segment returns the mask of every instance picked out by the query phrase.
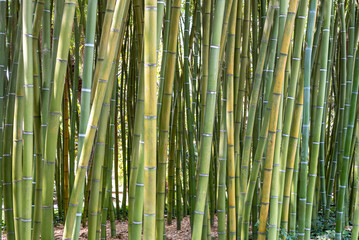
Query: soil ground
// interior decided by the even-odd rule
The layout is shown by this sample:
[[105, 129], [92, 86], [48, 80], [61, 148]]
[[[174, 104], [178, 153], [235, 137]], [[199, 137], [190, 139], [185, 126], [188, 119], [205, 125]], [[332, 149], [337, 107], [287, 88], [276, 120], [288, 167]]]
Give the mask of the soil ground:
[[[186, 240], [191, 239], [191, 233], [190, 222], [189, 217], [185, 217], [181, 223], [181, 230], [177, 230], [177, 223], [175, 218], [170, 226], [166, 224], [166, 234], [167, 240]], [[121, 222], [116, 220], [116, 236], [111, 237], [110, 221], [107, 222], [107, 239], [128, 239], [128, 221], [123, 221]], [[61, 224], [57, 225], [59, 226], [55, 226], [55, 239], [58, 240], [62, 239], [62, 235], [64, 226]], [[80, 239], [87, 240], [87, 225], [84, 229], [83, 226], [80, 231]], [[217, 219], [215, 218], [214, 226], [213, 224], [212, 229], [212, 238], [217, 238]]]

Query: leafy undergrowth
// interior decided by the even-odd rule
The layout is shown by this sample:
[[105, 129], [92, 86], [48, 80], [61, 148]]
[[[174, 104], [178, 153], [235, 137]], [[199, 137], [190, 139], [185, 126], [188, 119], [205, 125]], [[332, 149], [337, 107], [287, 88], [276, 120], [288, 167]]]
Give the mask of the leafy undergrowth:
[[[324, 240], [329, 239], [335, 239], [335, 235], [336, 231], [335, 232], [336, 222], [336, 216], [333, 208], [331, 211], [330, 209], [330, 215], [328, 219], [325, 219], [323, 213], [321, 212], [318, 213], [318, 216], [314, 223], [312, 221], [311, 238], [312, 239]], [[280, 235], [280, 239], [284, 239], [291, 240], [297, 239], [297, 234], [289, 233], [281, 228]], [[350, 221], [348, 227], [347, 225], [342, 233], [342, 239], [351, 239], [351, 234], [352, 224]]]

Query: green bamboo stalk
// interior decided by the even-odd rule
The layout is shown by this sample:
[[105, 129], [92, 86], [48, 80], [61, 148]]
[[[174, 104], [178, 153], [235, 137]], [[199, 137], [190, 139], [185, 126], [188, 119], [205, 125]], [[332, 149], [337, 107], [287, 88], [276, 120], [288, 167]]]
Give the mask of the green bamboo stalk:
[[[240, 220], [242, 216], [244, 219], [244, 212], [246, 208], [242, 208], [241, 206], [244, 206], [244, 202], [246, 201], [248, 188], [247, 187], [247, 178], [244, 176], [248, 176], [247, 168], [249, 163], [250, 150], [250, 146], [252, 141], [252, 135], [256, 110], [261, 82], [263, 68], [264, 66], [264, 62], [267, 50], [270, 33], [270, 29], [273, 23], [274, 11], [278, 6], [278, 1], [272, 0], [269, 4], [263, 33], [259, 51], [258, 59], [256, 65], [256, 71], [254, 75], [254, 80], [252, 86], [252, 91], [250, 97], [247, 125], [247, 129], [246, 129], [241, 158], [241, 162], [237, 162], [236, 164], [240, 164], [241, 168], [241, 182], [240, 191], [243, 195], [238, 207]], [[236, 123], [235, 144], [239, 145], [239, 140], [240, 130], [241, 124], [239, 120], [241, 117], [241, 113], [237, 110]], [[243, 87], [239, 86], [240, 91], [237, 100], [237, 109], [241, 108], [243, 95]], [[237, 229], [241, 229], [242, 227], [239, 220], [238, 225]], [[239, 155], [239, 147], [235, 147]], [[242, 222], [246, 224], [246, 222], [243, 218]], [[241, 233], [244, 233], [243, 229]]]
[[308, 156], [309, 134], [310, 105], [310, 87], [311, 65], [311, 59], [313, 39], [313, 34], [314, 26], [316, 15], [316, 0], [311, 0], [310, 3], [308, 18], [308, 23], [306, 35], [306, 41], [307, 45], [305, 49], [304, 76], [304, 96], [303, 113], [302, 142], [301, 157], [299, 179], [299, 194], [298, 212], [302, 213], [298, 215], [298, 239], [304, 239], [305, 230], [306, 208], [307, 186], [307, 176]]
[[[243, 28], [243, 34], [242, 47], [240, 67], [241, 69], [239, 77], [240, 84], [239, 87], [239, 92], [237, 100], [237, 112], [235, 121], [237, 125], [236, 128], [235, 141], [238, 145], [240, 141], [240, 129], [242, 126], [242, 112], [245, 112], [244, 108], [245, 94], [245, 86], [247, 85], [246, 78], [248, 74], [249, 66], [249, 57], [250, 31], [250, 19], [251, 5], [251, 1], [245, 1], [244, 11]], [[244, 199], [245, 195], [248, 176], [249, 162], [249, 156], [244, 155], [247, 151], [244, 146], [242, 153], [243, 153], [241, 160], [235, 164], [240, 164], [240, 181], [239, 185], [240, 197], [238, 204], [238, 212], [239, 212], [237, 228], [240, 229], [242, 222], [242, 214], [244, 207]], [[238, 154], [240, 154], [239, 147], [237, 147]]]
[[345, 209], [344, 202], [346, 193], [346, 189], [348, 184], [349, 170], [349, 160], [351, 156], [351, 151], [352, 141], [354, 129], [354, 124], [356, 115], [357, 105], [357, 95], [359, 84], [358, 78], [359, 70], [359, 54], [357, 53], [355, 64], [355, 69], [353, 85], [351, 97], [349, 118], [347, 131], [346, 135], [346, 139], [342, 139], [345, 141], [344, 148], [342, 168], [340, 174], [339, 193], [337, 205], [337, 209], [336, 216], [337, 216], [336, 223], [336, 239], [341, 239], [342, 237], [341, 235], [344, 227], [343, 225], [345, 220], [343, 214]]
[[175, 138], [177, 134], [177, 113], [176, 109], [177, 105], [172, 107], [172, 120], [171, 129], [169, 153], [168, 168], [168, 205], [167, 220], [167, 224], [170, 225], [172, 224], [172, 220], [174, 207], [175, 206], [174, 201], [175, 201], [174, 194], [175, 191], [174, 186], [174, 179], [175, 177], [174, 172], [175, 167], [174, 163], [175, 159], [175, 155], [176, 147]]
[[[75, 13], [74, 25], [75, 33], [75, 51], [74, 55], [75, 55], [73, 79], [72, 84], [72, 99], [70, 107], [71, 111], [70, 118], [70, 126], [71, 132], [69, 146], [69, 157], [70, 155], [69, 162], [69, 190], [71, 191], [73, 187], [74, 176], [75, 166], [75, 147], [76, 123], [76, 119], [78, 116], [78, 110], [77, 106], [78, 102], [77, 100], [78, 98], [79, 66], [80, 54], [79, 50], [80, 46], [80, 35], [79, 28], [77, 22], [77, 17]], [[91, 20], [88, 21], [91, 22]]]
[[[297, 147], [293, 175], [292, 187], [291, 191], [290, 206], [290, 211], [289, 209], [290, 214], [289, 229], [289, 233], [295, 234], [296, 233], [297, 225], [297, 206], [298, 198], [297, 200], [298, 193], [297, 195], [299, 169], [300, 159], [300, 144], [298, 144]], [[298, 130], [301, 132], [301, 129]]]
[[[220, 65], [219, 69], [223, 68], [222, 67], [222, 63], [224, 59], [225, 47], [228, 37], [228, 22], [229, 20], [232, 7], [233, 0], [228, 0], [230, 1], [226, 1], [225, 10], [223, 21], [223, 27], [221, 35], [221, 42], [220, 47], [221, 45], [220, 52]], [[221, 72], [220, 70], [219, 75], [221, 78]]]
[[[120, 10], [124, 10], [125, 13], [127, 9], [120, 9], [121, 2], [117, 2], [115, 8], [114, 15], [114, 19], [112, 23], [108, 44], [106, 57], [105, 57], [103, 66], [99, 75], [98, 87], [97, 87], [95, 96], [90, 115], [83, 148], [80, 157], [77, 172], [75, 179], [75, 184], [71, 194], [68, 212], [65, 223], [64, 238], [68, 238], [71, 237], [74, 226], [77, 208], [79, 204], [80, 198], [83, 193], [83, 185], [90, 155], [86, 153], [92, 149], [94, 139], [99, 119], [99, 116], [107, 87], [107, 83], [109, 82], [109, 88], [113, 88], [113, 78], [110, 78], [111, 63], [114, 59], [115, 53], [111, 47], [114, 43], [116, 47], [123, 35], [124, 23], [122, 18], [123, 16]], [[128, 6], [125, 2], [124, 6]]]
[[273, 98], [272, 102], [269, 126], [268, 131], [267, 150], [265, 162], [263, 167], [264, 169], [262, 198], [261, 203], [262, 201], [260, 216], [260, 221], [258, 233], [258, 239], [265, 239], [265, 232], [268, 214], [270, 188], [272, 176], [273, 161], [277, 127], [278, 115], [281, 100], [283, 92], [283, 84], [285, 72], [285, 67], [287, 59], [289, 49], [290, 41], [290, 37], [293, 31], [294, 25], [295, 16], [297, 11], [298, 4], [298, 0], [290, 0], [288, 8], [288, 16], [285, 24], [283, 37], [281, 43], [279, 43], [281, 47], [280, 54], [276, 68], [274, 76], [276, 76], [275, 81], [273, 88]]
[[319, 4], [320, 4], [318, 8], [319, 9], [318, 13], [318, 17], [316, 19], [315, 28], [315, 32], [313, 41], [312, 58], [311, 63], [312, 61], [312, 68], [317, 64], [318, 60], [318, 58], [320, 54], [317, 54], [317, 50], [320, 48], [320, 44], [318, 47], [319, 40], [321, 34], [321, 30], [323, 22], [324, 14], [323, 14], [325, 11], [324, 6], [325, 6], [324, 2], [320, 2]]
[[171, 24], [169, 32], [168, 47], [165, 66], [165, 77], [163, 91], [163, 98], [162, 100], [159, 124], [159, 130], [158, 169], [158, 175], [156, 185], [157, 196], [156, 199], [156, 239], [163, 239], [164, 219], [165, 189], [165, 167], [167, 156], [168, 135], [170, 116], [170, 112], [172, 93], [175, 70], [175, 65], [177, 49], [177, 42], [179, 23], [181, 0], [175, 0], [171, 6], [171, 18], [170, 22]]
[[[346, 31], [346, 27], [345, 10], [344, 1], [339, 1], [337, 11], [338, 12], [340, 24], [340, 39], [341, 43], [340, 59], [337, 66], [341, 68], [339, 77], [340, 81], [340, 111], [340, 126], [338, 134], [339, 136], [338, 140], [339, 142], [338, 153], [337, 151], [338, 158], [337, 169], [336, 173], [338, 181], [336, 187], [336, 194], [339, 194], [340, 188], [341, 182], [341, 172], [343, 168], [343, 158], [344, 150], [345, 146], [344, 145], [346, 137], [349, 114], [350, 110], [349, 109], [350, 102], [351, 82], [348, 82], [347, 75], [347, 50]], [[340, 213], [344, 211], [338, 203], [338, 199], [336, 199], [337, 213], [339, 212], [337, 221], [339, 226], [336, 225], [336, 239], [340, 238], [340, 229], [342, 229], [342, 222], [345, 218]]]
[[[4, 83], [8, 81], [6, 74], [7, 69], [6, 52], [6, 15], [7, 3], [4, 1], [0, 1], [0, 12], [1, 10], [0, 17], [0, 109], [5, 111], [4, 98], [4, 93], [5, 85]], [[0, 141], [1, 139], [0, 148], [0, 181], [2, 181], [0, 185], [0, 192], [3, 193], [3, 167], [4, 167], [3, 162], [3, 149], [4, 143], [3, 145], [4, 130], [3, 125], [0, 126]], [[3, 124], [5, 115], [3, 111], [0, 111], [0, 120], [2, 125]], [[3, 206], [3, 201], [1, 196], [0, 199], [0, 205]], [[0, 215], [0, 219], [3, 219], [2, 210], [1, 208]], [[2, 238], [2, 233], [0, 233], [0, 238]]]
[[[134, 228], [132, 231], [132, 226], [134, 223], [141, 232], [142, 224], [142, 217], [140, 221], [134, 221], [134, 214], [138, 215], [135, 210], [136, 202], [137, 202], [136, 193], [138, 191], [136, 183], [138, 180], [138, 171], [141, 170], [139, 166], [144, 163], [139, 162], [140, 160], [143, 161], [143, 159], [139, 159], [140, 155], [140, 148], [144, 146], [140, 141], [141, 134], [143, 130], [143, 123], [144, 117], [143, 119], [144, 103], [144, 92], [143, 79], [144, 78], [140, 77], [140, 81], [137, 90], [138, 91], [137, 96], [136, 111], [134, 123], [133, 138], [131, 163], [130, 161], [131, 173], [129, 179], [129, 234], [129, 239], [137, 239], [132, 237], [132, 232], [136, 232]], [[141, 194], [143, 194], [143, 186], [138, 186], [141, 190]], [[141, 225], [137, 224], [134, 222], [140, 222]], [[139, 202], [138, 205], [141, 205], [141, 202]], [[141, 180], [141, 184], [144, 182]], [[143, 201], [143, 198], [139, 200]], [[143, 178], [143, 174], [141, 177]], [[142, 68], [141, 67], [140, 72]]]
[[[41, 95], [41, 85], [40, 62], [40, 54], [38, 54], [39, 50], [38, 51], [39, 43], [38, 38], [40, 31], [41, 20], [43, 16], [45, 5], [44, 1], [39, 1], [36, 6], [36, 10], [32, 28], [33, 30], [32, 53], [34, 57], [33, 68], [34, 92], [34, 135], [35, 153], [34, 155], [36, 160], [35, 164], [34, 179], [36, 180], [31, 182], [35, 185], [33, 196], [33, 222], [32, 229], [33, 227], [32, 239], [39, 239], [41, 231], [41, 210], [42, 184], [43, 170], [42, 172], [43, 141], [41, 129], [41, 101], [40, 103]], [[43, 41], [45, 41], [46, 36], [43, 36]]]
[[134, 204], [136, 209], [133, 214], [134, 214], [133, 219], [132, 235], [131, 235], [133, 239], [139, 239], [141, 238], [141, 234], [143, 217], [143, 209], [144, 203], [143, 205], [144, 197], [144, 141], [143, 136], [144, 138], [143, 129], [143, 123], [142, 121], [141, 136], [139, 142], [139, 146], [138, 155], [139, 153], [138, 162], [138, 171], [135, 190], [136, 192], [136, 196]]
[[[110, 195], [111, 191], [112, 173], [112, 156], [108, 153], [110, 152], [106, 152], [105, 157], [106, 165], [104, 169], [102, 170], [104, 171], [103, 176], [103, 181], [102, 196], [100, 196], [102, 199], [102, 204], [98, 207], [101, 211], [101, 217], [99, 222], [101, 222], [101, 227], [100, 225], [101, 233], [101, 239], [107, 239], [106, 236], [107, 219], [108, 219], [109, 208], [110, 203], [109, 202], [112, 198]], [[106, 140], [106, 148], [107, 150], [110, 146], [110, 139], [111, 137], [108, 133]], [[108, 126], [107, 131], [109, 133], [110, 128]]]
[[[43, 151], [44, 151], [46, 132], [48, 117], [48, 110], [50, 95], [50, 79], [52, 75], [51, 72], [51, 12], [51, 5], [50, 0], [44, 0], [44, 10], [42, 22], [42, 53], [41, 57], [42, 65], [42, 74], [41, 97], [41, 127]], [[42, 190], [42, 180], [41, 183], [38, 183], [38, 188]], [[56, 29], [55, 27], [54, 36], [56, 33]]]
[[32, 198], [31, 205], [32, 203], [33, 221], [32, 227], [34, 230], [32, 236], [33, 239], [37, 239], [40, 233], [39, 219], [41, 216], [41, 187], [40, 188], [37, 186], [41, 186], [42, 179], [42, 153], [43, 151], [42, 146], [41, 123], [40, 89], [41, 80], [40, 73], [40, 65], [39, 42], [39, 37], [41, 21], [43, 17], [44, 1], [39, 1], [36, 5], [35, 15], [33, 19], [32, 30], [32, 45], [33, 67], [33, 83], [34, 87], [33, 92], [34, 97], [33, 98], [34, 134], [34, 154], [35, 160], [34, 165], [34, 179], [31, 183], [33, 189]]
[[[162, 30], [163, 20], [165, 13], [165, 8], [166, 2], [163, 0], [157, 0], [157, 17], [156, 36], [156, 44], [157, 58], [160, 51], [161, 34]], [[164, 82], [164, 78], [163, 77], [161, 78], [160, 76], [160, 86], [158, 98], [157, 103], [158, 107], [157, 108], [157, 116], [159, 116], [162, 101], [162, 95]], [[167, 34], [164, 35], [163, 43], [167, 42]], [[165, 28], [170, 25], [165, 21]], [[159, 122], [159, 117], [157, 119], [157, 126]], [[167, 10], [166, 13], [166, 17], [168, 12], [172, 12]], [[164, 55], [165, 53], [163, 50], [162, 54]], [[171, 7], [167, 8], [170, 9], [170, 8]], [[164, 57], [165, 56], [161, 57], [164, 58]], [[167, 32], [168, 34], [168, 29]], [[162, 71], [162, 66], [161, 69]]]
[[183, 116], [182, 107], [181, 91], [182, 87], [178, 83], [177, 86], [177, 102], [176, 106], [177, 114], [178, 120], [177, 118], [176, 145], [176, 155], [175, 160], [176, 164], [175, 168], [176, 168], [175, 172], [176, 178], [175, 176], [176, 194], [176, 220], [177, 230], [181, 230], [181, 222], [183, 217], [182, 210], [183, 209], [182, 194], [183, 190], [182, 189], [181, 172], [182, 164], [182, 147], [183, 143], [182, 120], [182, 114]]
[[[109, 125], [107, 129], [109, 134], [108, 135], [109, 142], [107, 146], [107, 153], [108, 151], [107, 158], [108, 166], [107, 171], [106, 190], [104, 198], [105, 200], [102, 210], [101, 239], [106, 238], [106, 223], [108, 218], [107, 215], [109, 215], [111, 220], [111, 212], [113, 212], [112, 186], [112, 182], [114, 159], [114, 134], [110, 134], [114, 132], [114, 123], [115, 101], [115, 96], [117, 88], [117, 76], [115, 73], [118, 69], [118, 62], [119, 58], [118, 56], [116, 62], [111, 70], [110, 78], [114, 78], [114, 86], [107, 89], [112, 91], [106, 95], [107, 100], [111, 100], [106, 102], [106, 104], [110, 104], [110, 110], [107, 114], [109, 118], [110, 116]], [[111, 221], [111, 237], [113, 233], [113, 221]], [[119, 55], [120, 51], [117, 53], [119, 57]]]
[[283, 199], [281, 219], [281, 226], [284, 231], [288, 233], [288, 229], [289, 211], [290, 203], [293, 201], [291, 197], [291, 189], [293, 185], [294, 177], [293, 178], [294, 172], [294, 168], [296, 161], [297, 157], [299, 154], [297, 149], [299, 145], [298, 142], [299, 136], [300, 138], [301, 119], [303, 111], [303, 106], [304, 76], [305, 75], [301, 74], [299, 82], [298, 88], [293, 116], [293, 123], [290, 130], [289, 147], [287, 154], [287, 160], [285, 177], [283, 189]]
[[[110, 110], [110, 91], [110, 86], [106, 91], [106, 96], [102, 108], [102, 110], [96, 143], [96, 147], [93, 164], [93, 169], [90, 188], [91, 188], [89, 204], [89, 212], [88, 235], [88, 239], [96, 239], [96, 234], [98, 218], [100, 218], [101, 210], [99, 206], [100, 191], [102, 191], [100, 188], [101, 170], [102, 170], [101, 166], [103, 165], [105, 154], [105, 144], [107, 131], [108, 121]], [[112, 79], [115, 76], [116, 64], [112, 64], [111, 75]], [[106, 151], [109, 152], [109, 156], [111, 151]]]
[[7, 99], [6, 114], [4, 126], [4, 139], [5, 139], [3, 147], [3, 165], [2, 167], [3, 179], [4, 207], [5, 219], [7, 226], [6, 233], [8, 239], [15, 239], [13, 207], [12, 178], [11, 171], [8, 170], [12, 168], [12, 161], [13, 135], [13, 131], [15, 98], [16, 94], [15, 94], [18, 71], [19, 61], [20, 57], [21, 37], [22, 32], [21, 29], [22, 23], [23, 22], [19, 21], [18, 28], [15, 50], [15, 54], [13, 60], [13, 64], [11, 65], [10, 72], [11, 74], [9, 79]]
[[[63, 111], [62, 119], [63, 117], [62, 125], [63, 133], [63, 157], [62, 155], [64, 167], [61, 180], [62, 190], [64, 198], [64, 214], [66, 217], [69, 195], [69, 130], [69, 126], [68, 122], [69, 118], [69, 85], [68, 81], [65, 81], [64, 96], [62, 113]], [[68, 76], [71, 76], [71, 68], [68, 68]]]
[[[113, 199], [110, 193], [109, 202], [109, 209], [110, 219], [111, 233], [111, 237], [115, 237], [116, 236], [116, 232], [115, 217], [115, 212], [113, 203]], [[110, 188], [111, 194], [112, 192]]]
[[[124, 175], [123, 184], [123, 188], [122, 207], [121, 205], [123, 218], [125, 218], [127, 214], [126, 215], [127, 192], [127, 178], [126, 174], [127, 164], [127, 151], [125, 121], [125, 85], [124, 81], [125, 77], [124, 76], [127, 72], [127, 63], [122, 66], [121, 82], [120, 91], [120, 95], [119, 97], [117, 93], [116, 97], [117, 101], [115, 115], [116, 113], [115, 130], [115, 141], [115, 174], [116, 196], [116, 207], [117, 217], [119, 220], [120, 214], [119, 197], [119, 193], [118, 184], [119, 186], [118, 174], [119, 168], [116, 164], [118, 165], [118, 142], [117, 138], [118, 130], [118, 113], [117, 109], [118, 103], [118, 99], [120, 96], [120, 110], [121, 130], [121, 136], [122, 142], [121, 142], [123, 162], [123, 171]], [[123, 54], [122, 56], [124, 59], [125, 55]], [[123, 53], [126, 51], [123, 49]]]
[[234, 143], [234, 86], [234, 58], [235, 38], [237, 10], [237, 0], [234, 0], [231, 10], [230, 16], [230, 20], [228, 30], [228, 37], [226, 57], [227, 70], [226, 74], [227, 74], [226, 92], [224, 92], [223, 95], [226, 93], [226, 97], [227, 105], [222, 112], [223, 115], [228, 115], [224, 118], [227, 122], [226, 127], [227, 125], [227, 155], [228, 159], [227, 163], [228, 179], [227, 177], [228, 197], [228, 212], [229, 216], [228, 229], [229, 239], [235, 239], [236, 235], [236, 221], [236, 211], [235, 188], [235, 167], [236, 165]]
[[[242, 161], [243, 162], [245, 158], [244, 157], [248, 155], [249, 158], [249, 153], [245, 153], [247, 150], [246, 146], [251, 145], [251, 141], [255, 115], [256, 111], [256, 107], [258, 99], [260, 87], [261, 77], [261, 73], [263, 70], [264, 64], [264, 60], [267, 50], [270, 33], [270, 29], [272, 25], [275, 9], [278, 8], [278, 1], [271, 1], [268, 8], [264, 30], [262, 35], [262, 39], [259, 52], [258, 61], [256, 67], [256, 72], [254, 76], [255, 78], [252, 87], [252, 91], [250, 99], [248, 117], [246, 133], [243, 146]], [[260, 135], [261, 137], [257, 147], [254, 160], [254, 164], [251, 171], [249, 185], [248, 185], [245, 197], [245, 204], [251, 205], [252, 200], [255, 186], [255, 182], [257, 179], [259, 168], [258, 162], [255, 160], [261, 159], [264, 149], [264, 142], [266, 138], [267, 131], [265, 126], [262, 126]], [[247, 239], [248, 235], [250, 212], [250, 208], [244, 208], [242, 214], [240, 211], [240, 216], [243, 216], [241, 227], [241, 238]]]
[[[185, 101], [187, 117], [188, 138], [189, 158], [189, 190], [190, 208], [191, 224], [193, 221], [193, 215], [195, 199], [194, 195], [195, 193], [195, 185], [194, 180], [195, 172], [195, 150], [194, 139], [196, 135], [196, 131], [194, 128], [194, 112], [191, 108], [194, 100], [194, 96], [192, 94], [192, 102], [191, 104], [190, 91], [190, 79], [189, 81], [190, 76], [189, 55], [189, 34], [190, 12], [190, 1], [186, 1], [185, 8], [185, 22], [184, 45], [184, 75]], [[192, 84], [192, 88], [194, 87]]]
[[157, 33], [151, 30], [153, 26], [157, 26], [157, 2], [154, 0], [145, 0], [144, 21], [144, 53], [143, 57], [144, 63], [144, 86], [145, 90], [144, 99], [144, 185], [144, 210], [143, 208], [144, 215], [143, 238], [145, 239], [155, 239], [156, 235], [156, 228], [154, 228], [156, 221], [156, 185], [152, 184], [156, 182], [156, 150], [157, 134], [156, 130], [157, 116], [156, 102], [157, 90], [157, 66], [156, 43]]
[[187, 189], [188, 181], [188, 177], [187, 169], [188, 171], [187, 152], [187, 148], [188, 138], [185, 136], [188, 136], [185, 126], [185, 123], [183, 119], [185, 119], [185, 110], [184, 112], [185, 107], [183, 93], [182, 96], [182, 114], [183, 118], [181, 122], [182, 124], [181, 126], [183, 135], [182, 140], [183, 144], [182, 145], [182, 166], [183, 186], [183, 212], [182, 216], [185, 217], [188, 215], [188, 193]]
[[[356, 122], [356, 127], [355, 134], [356, 140], [354, 154], [355, 161], [354, 175], [354, 185], [358, 186], [359, 174], [358, 170], [359, 158], [359, 153], [358, 149], [359, 143], [359, 130], [358, 126], [359, 120], [357, 117]], [[358, 238], [359, 228], [359, 195], [357, 192], [356, 195], [354, 206], [353, 222], [352, 237], [353, 239], [357, 239]], [[357, 188], [352, 191], [358, 191], [358, 189]]]
[[[280, 149], [282, 141], [282, 134], [281, 136], [283, 121], [283, 98], [280, 102], [278, 117], [277, 130], [275, 131], [279, 134], [276, 137], [273, 161], [273, 170], [272, 177], [273, 181], [271, 185], [270, 196], [270, 203], [269, 222], [268, 220], [269, 225], [268, 238], [273, 239], [277, 239], [277, 235], [280, 228], [277, 224], [278, 223], [280, 207], [279, 203], [280, 185], [276, 184], [280, 181], [280, 168], [282, 164], [281, 161]], [[283, 88], [282, 91], [283, 94]]]
[[[85, 83], [83, 83], [81, 91], [81, 111], [80, 116], [79, 137], [78, 154], [77, 158], [80, 159], [86, 131], [86, 127], [88, 122], [90, 110], [90, 102], [94, 93], [91, 89], [96, 89], [95, 86], [97, 79], [100, 75], [103, 62], [103, 58], [109, 38], [108, 32], [110, 28], [111, 24], [111, 19], [114, 13], [115, 1], [107, 1], [106, 12], [103, 23], [102, 27], [102, 31], [101, 38], [99, 46], [99, 54], [94, 75], [92, 77], [92, 65], [94, 45], [94, 39], [96, 19], [96, 3], [98, 2], [91, 3], [92, 5], [89, 10], [88, 14], [88, 18], [95, 18], [89, 21], [89, 29], [86, 33], [85, 54], [87, 54], [84, 63], [84, 73]], [[76, 222], [76, 226], [75, 230], [73, 234], [73, 238], [78, 238], [80, 228], [82, 209], [82, 204], [79, 204], [77, 211]], [[123, 1], [124, 7], [121, 9], [118, 17], [122, 19], [125, 13], [126, 3]], [[80, 197], [83, 198], [83, 189]]]
[[22, 160], [23, 148], [23, 137], [22, 128], [24, 121], [24, 65], [22, 51], [23, 53], [23, 47], [20, 48], [19, 66], [17, 75], [16, 86], [16, 95], [15, 102], [13, 135], [12, 156], [12, 171], [11, 169], [12, 179], [13, 207], [14, 221], [15, 239], [20, 239], [22, 236], [22, 222], [21, 224], [22, 216], [22, 203], [21, 203], [23, 188], [22, 184], [23, 176]]
[[[252, 0], [252, 5], [251, 9], [252, 13], [252, 48], [253, 46], [252, 56], [253, 62], [257, 62], [258, 52], [258, 0], [254, 0], [253, 2]], [[256, 66], [253, 66], [253, 70], [255, 73], [255, 70]]]
[[[55, 161], [59, 123], [61, 112], [61, 103], [63, 94], [64, 82], [67, 64], [67, 57], [69, 49], [70, 39], [73, 22], [73, 18], [75, 9], [75, 2], [69, 0], [65, 2], [64, 13], [61, 29], [59, 42], [60, 42], [58, 51], [57, 51], [54, 80], [54, 90], [51, 96], [49, 111], [48, 124], [46, 131], [45, 150], [44, 172], [45, 176], [43, 179], [43, 191], [42, 222], [52, 223], [53, 219], [53, 195], [52, 197], [55, 167]], [[47, 228], [42, 228], [42, 237], [45, 239], [51, 239], [54, 233], [52, 224]]]
[[[222, 240], [226, 239], [226, 181], [226, 177], [227, 163], [226, 165], [227, 157], [227, 137], [226, 120], [227, 114], [221, 114], [220, 127], [219, 155], [218, 179], [218, 203], [217, 207], [218, 223], [218, 239]], [[223, 99], [222, 97], [221, 102], [222, 113], [227, 112], [226, 83], [226, 79], [224, 79], [223, 84]]]
[[211, 153], [210, 149], [211, 149], [213, 135], [213, 123], [215, 111], [215, 106], [218, 76], [220, 39], [221, 35], [225, 1], [219, 0], [216, 3], [214, 20], [213, 21], [213, 28], [211, 44], [209, 56], [209, 70], [206, 103], [204, 113], [204, 119], [202, 131], [201, 140], [199, 167], [198, 178], [198, 184], [196, 198], [196, 203], [194, 217], [194, 222], [192, 235], [192, 239], [198, 239], [202, 234], [202, 226], [205, 208], [205, 204], [208, 187], [208, 182]]
[[[283, 130], [282, 137], [282, 154], [281, 158], [284, 163], [281, 167], [281, 171], [280, 182], [281, 185], [280, 190], [279, 202], [283, 202], [283, 203], [279, 213], [281, 216], [282, 212], [287, 215], [282, 218], [282, 225], [286, 230], [288, 225], [288, 209], [289, 205], [288, 199], [283, 199], [284, 189], [288, 190], [287, 191], [287, 197], [289, 193], [291, 184], [292, 177], [290, 175], [290, 181], [285, 180], [287, 177], [286, 170], [286, 166], [289, 162], [288, 153], [288, 148], [292, 148], [291, 152], [297, 148], [290, 144], [291, 140], [290, 135], [293, 120], [298, 124], [299, 119], [294, 117], [294, 109], [298, 107], [295, 104], [295, 97], [299, 75], [301, 60], [303, 39], [304, 33], [305, 21], [307, 14], [305, 1], [300, 1], [298, 8], [298, 12], [295, 23], [294, 41], [293, 52], [291, 73], [291, 77], [289, 85], [288, 94], [286, 100]], [[291, 159], [291, 168], [293, 168], [294, 161], [295, 157], [295, 152]], [[284, 207], [284, 203], [287, 204], [286, 210], [282, 210]]]
[[[95, 71], [93, 74], [93, 80], [91, 94], [91, 103], [93, 102], [95, 91], [97, 87], [97, 81], [98, 81], [101, 70], [105, 56], [107, 48], [107, 44], [108, 44], [110, 28], [113, 20], [115, 4], [117, 2], [113, 0], [111, 0], [106, 2], [106, 11], [105, 15], [102, 20], [100, 16], [99, 19], [103, 21], [100, 23], [99, 21], [98, 26], [102, 26], [101, 29], [102, 29], [99, 44], [98, 43], [99, 48], [96, 53], [96, 66]], [[96, 12], [94, 8], [92, 13]], [[91, 75], [88, 76], [91, 77]]]
[[[305, 234], [305, 239], [310, 239], [310, 234], [312, 214], [312, 210], [314, 194], [314, 188], [315, 188], [318, 164], [319, 148], [321, 132], [321, 124], [323, 116], [323, 108], [325, 96], [326, 78], [328, 61], [329, 35], [330, 20], [331, 20], [330, 16], [325, 16], [324, 21], [323, 27], [323, 31], [320, 45], [320, 74], [319, 91], [317, 95], [317, 100], [315, 112], [315, 116], [314, 123], [312, 127], [312, 144], [310, 154], [309, 177], [306, 212], [305, 217], [306, 217]], [[324, 7], [326, 12], [331, 12], [331, 1], [327, 1]]]
[[[165, 76], [164, 78], [165, 72], [167, 59], [168, 43], [170, 24], [171, 9], [172, 1], [168, 0], [167, 0], [166, 5], [166, 11], [164, 23], [163, 47], [162, 52], [161, 68], [160, 75], [160, 84], [157, 103], [157, 108], [158, 124], [159, 126], [160, 115], [162, 103], [164, 82]], [[157, 38], [157, 42], [161, 39]], [[159, 15], [158, 13], [158, 19], [159, 17], [160, 13]], [[157, 27], [159, 28], [159, 23]], [[158, 3], [159, 5], [159, 0]]]
[[[201, 133], [202, 132], [202, 128], [201, 124], [203, 121], [204, 115], [203, 117], [204, 110], [206, 103], [206, 94], [208, 82], [209, 66], [209, 55], [210, 49], [209, 51], [211, 28], [211, 9], [213, 4], [212, 0], [206, 0], [203, 7], [203, 20], [202, 18], [203, 24], [203, 34], [201, 42], [202, 54], [202, 77], [201, 82], [200, 103], [200, 107], [199, 105], [200, 113], [200, 119], [198, 131], [199, 137]], [[201, 137], [198, 138], [201, 139]]]

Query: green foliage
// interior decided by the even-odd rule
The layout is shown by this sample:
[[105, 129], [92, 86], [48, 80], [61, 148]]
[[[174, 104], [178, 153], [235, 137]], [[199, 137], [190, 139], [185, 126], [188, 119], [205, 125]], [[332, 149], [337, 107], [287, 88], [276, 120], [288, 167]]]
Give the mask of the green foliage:
[[[313, 225], [312, 229], [311, 234], [311, 239], [318, 239], [322, 240], [327, 239], [333, 239], [335, 238], [335, 234], [336, 218], [335, 211], [331, 211], [331, 213], [328, 219], [329, 220], [325, 220], [323, 213], [321, 211], [318, 215], [318, 217], [315, 222], [315, 228]], [[342, 239], [351, 239], [351, 228], [347, 229], [345, 229], [342, 234]], [[336, 209], [331, 209], [334, 210]]]

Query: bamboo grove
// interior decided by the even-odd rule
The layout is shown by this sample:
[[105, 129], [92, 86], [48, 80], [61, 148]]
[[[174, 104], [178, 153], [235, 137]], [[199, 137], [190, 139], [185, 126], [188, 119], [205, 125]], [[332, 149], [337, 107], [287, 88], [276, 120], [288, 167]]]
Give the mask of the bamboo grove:
[[64, 225], [62, 239], [79, 239], [81, 226], [87, 228], [87, 239], [106, 239], [108, 226], [112, 237], [116, 237], [116, 224], [127, 223], [128, 239], [166, 239], [166, 226], [176, 223], [179, 230], [184, 218], [189, 219], [192, 239], [313, 239], [318, 225], [334, 225], [334, 239], [359, 239], [359, 110], [358, 99], [359, 77], [359, 3], [353, 0], [74, 0], [0, 0], [0, 200], [1, 238], [12, 240], [40, 239], [54, 240], [55, 225], [61, 221]]

